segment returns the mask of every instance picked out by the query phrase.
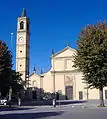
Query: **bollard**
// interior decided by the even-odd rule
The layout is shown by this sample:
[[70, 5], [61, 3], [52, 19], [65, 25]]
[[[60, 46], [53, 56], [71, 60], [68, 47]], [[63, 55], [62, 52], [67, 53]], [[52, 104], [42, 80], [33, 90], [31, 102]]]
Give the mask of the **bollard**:
[[21, 106], [21, 99], [19, 97], [18, 102], [18, 106]]
[[56, 107], [56, 101], [57, 100], [53, 99], [53, 107]]

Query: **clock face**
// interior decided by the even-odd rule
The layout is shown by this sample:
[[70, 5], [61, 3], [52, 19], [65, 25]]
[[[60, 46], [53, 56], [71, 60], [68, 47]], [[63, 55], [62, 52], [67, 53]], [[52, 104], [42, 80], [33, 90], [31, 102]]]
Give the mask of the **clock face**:
[[22, 37], [20, 37], [19, 40], [20, 43], [24, 43], [22, 42], [24, 41]]

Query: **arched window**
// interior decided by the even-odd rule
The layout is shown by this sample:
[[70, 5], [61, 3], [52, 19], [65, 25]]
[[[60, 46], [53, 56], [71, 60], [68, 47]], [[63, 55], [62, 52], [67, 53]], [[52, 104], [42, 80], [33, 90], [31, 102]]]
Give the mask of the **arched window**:
[[37, 87], [37, 82], [36, 81], [32, 81], [32, 87]]
[[20, 29], [24, 29], [24, 22], [22, 22], [24, 21], [20, 22]]

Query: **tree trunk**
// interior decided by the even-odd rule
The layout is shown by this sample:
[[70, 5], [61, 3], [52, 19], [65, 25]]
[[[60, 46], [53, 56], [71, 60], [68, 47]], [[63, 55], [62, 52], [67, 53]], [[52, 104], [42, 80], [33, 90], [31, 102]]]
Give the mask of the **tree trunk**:
[[101, 87], [100, 90], [100, 106], [103, 107], [104, 107], [104, 103], [103, 94], [103, 87]]

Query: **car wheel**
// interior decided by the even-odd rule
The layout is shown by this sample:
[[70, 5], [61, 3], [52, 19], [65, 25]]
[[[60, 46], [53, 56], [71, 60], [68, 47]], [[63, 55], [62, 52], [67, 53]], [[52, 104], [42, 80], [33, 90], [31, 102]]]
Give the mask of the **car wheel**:
[[3, 104], [6, 106], [6, 103]]

